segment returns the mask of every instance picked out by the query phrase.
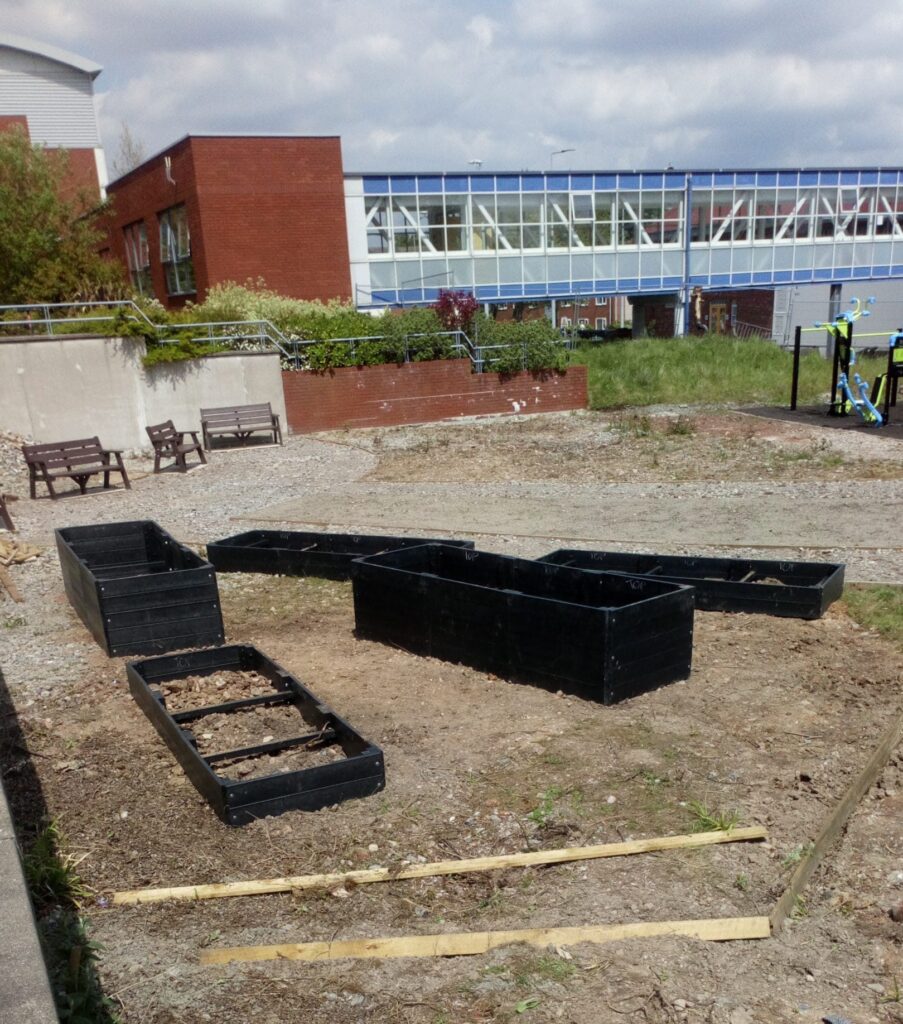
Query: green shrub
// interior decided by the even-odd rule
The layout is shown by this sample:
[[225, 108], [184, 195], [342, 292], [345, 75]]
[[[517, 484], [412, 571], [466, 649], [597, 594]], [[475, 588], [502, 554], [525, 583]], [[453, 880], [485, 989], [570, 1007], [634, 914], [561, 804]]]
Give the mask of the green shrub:
[[165, 343], [153, 341], [148, 341], [147, 352], [142, 361], [145, 368], [163, 364], [168, 364], [205, 357], [216, 353], [230, 350], [229, 346], [223, 344], [206, 342], [196, 339], [188, 332], [178, 335], [178, 341]]

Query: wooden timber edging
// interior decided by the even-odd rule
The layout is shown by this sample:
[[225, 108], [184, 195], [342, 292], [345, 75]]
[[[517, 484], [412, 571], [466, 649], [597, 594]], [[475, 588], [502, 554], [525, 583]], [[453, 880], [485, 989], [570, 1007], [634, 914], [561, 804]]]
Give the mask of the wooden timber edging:
[[203, 950], [199, 962], [206, 965], [278, 959], [317, 961], [350, 958], [440, 957], [483, 954], [497, 947], [518, 943], [544, 948], [549, 945], [570, 945], [581, 942], [602, 943], [640, 938], [680, 935], [708, 941], [746, 940], [770, 937], [769, 917], [742, 917], [736, 918], [708, 919], [531, 929], [341, 940]]
[[372, 883], [533, 866], [624, 856], [677, 849], [691, 849], [717, 844], [760, 840], [767, 838], [767, 830], [759, 825], [725, 831], [717, 831], [580, 847], [533, 851], [515, 854], [417, 864], [398, 869], [383, 868], [248, 881], [115, 892], [110, 900], [113, 906], [142, 904], [167, 901], [194, 901], [218, 898], [244, 896], [333, 887], [348, 884], [358, 885]]

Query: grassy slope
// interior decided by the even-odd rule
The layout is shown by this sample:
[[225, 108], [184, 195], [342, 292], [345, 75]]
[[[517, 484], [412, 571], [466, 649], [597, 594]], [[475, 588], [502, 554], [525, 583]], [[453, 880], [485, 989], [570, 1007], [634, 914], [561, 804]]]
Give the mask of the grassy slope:
[[[769, 341], [707, 337], [703, 338], [641, 339], [607, 344], [575, 351], [573, 361], [589, 367], [590, 407], [597, 408], [665, 403], [757, 403], [783, 405], [789, 404], [792, 356]], [[801, 360], [799, 402], [803, 405], [826, 401], [831, 379], [831, 362], [816, 354], [808, 354]], [[869, 384], [886, 365], [883, 358], [860, 359], [858, 370]]]
[[893, 642], [898, 646], [903, 647], [903, 587], [886, 585], [871, 585], [856, 584], [846, 586], [844, 592], [844, 602], [851, 617], [865, 627], [874, 629]]

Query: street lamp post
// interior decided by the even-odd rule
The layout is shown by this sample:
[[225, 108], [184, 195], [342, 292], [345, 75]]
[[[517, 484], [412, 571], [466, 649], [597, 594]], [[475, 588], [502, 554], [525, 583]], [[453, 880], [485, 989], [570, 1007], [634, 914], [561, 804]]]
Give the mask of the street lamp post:
[[550, 153], [550, 160], [549, 164], [550, 170], [554, 167], [554, 156], [576, 152], [575, 148], [562, 148], [564, 149], [559, 149]]

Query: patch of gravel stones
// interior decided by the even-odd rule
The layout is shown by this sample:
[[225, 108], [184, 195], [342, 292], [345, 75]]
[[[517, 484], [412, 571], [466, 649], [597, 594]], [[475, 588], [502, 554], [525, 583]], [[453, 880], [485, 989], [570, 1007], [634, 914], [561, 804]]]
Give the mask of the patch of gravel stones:
[[[17, 605], [0, 586], [0, 670], [14, 694], [42, 697], [61, 684], [82, 678], [87, 653], [98, 650], [86, 630], [83, 642], [60, 642], [65, 632], [79, 621], [62, 595], [60, 570], [53, 531], [58, 528], [99, 523], [149, 519], [195, 549], [211, 541], [256, 527], [239, 518], [276, 502], [357, 479], [372, 469], [377, 459], [358, 448], [334, 445], [301, 436], [287, 438], [284, 447], [270, 445], [210, 452], [207, 463], [184, 474], [172, 471], [153, 474], [153, 460], [147, 453], [127, 453], [126, 464], [133, 488], [126, 491], [113, 477], [114, 487], [104, 492], [101, 478], [94, 476], [84, 497], [75, 489], [53, 502], [39, 484], [37, 500], [29, 500], [27, 472], [19, 447], [28, 440], [11, 434], [0, 434], [0, 489], [20, 499], [8, 503], [17, 531], [13, 536], [43, 548], [42, 556], [10, 569], [26, 601]], [[111, 662], [110, 679], [116, 673]]]

